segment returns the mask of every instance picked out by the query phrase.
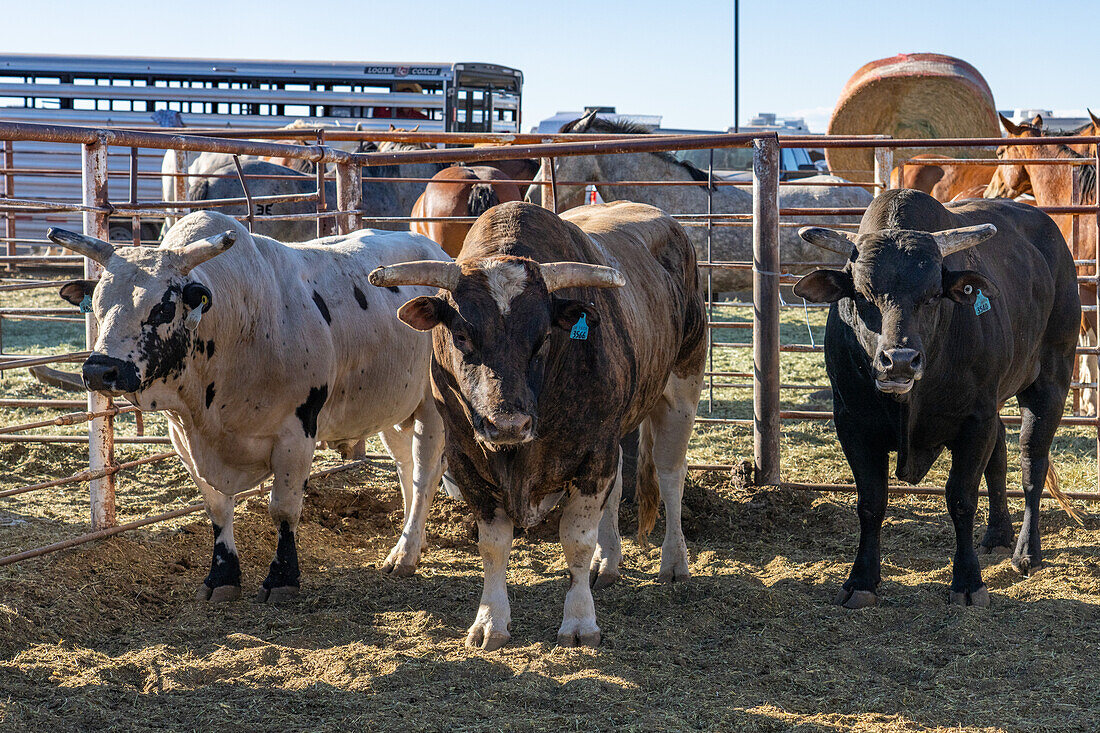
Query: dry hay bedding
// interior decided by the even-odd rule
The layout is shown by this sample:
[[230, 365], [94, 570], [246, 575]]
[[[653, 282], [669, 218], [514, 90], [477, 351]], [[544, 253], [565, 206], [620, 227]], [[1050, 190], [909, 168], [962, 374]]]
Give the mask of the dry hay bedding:
[[[693, 473], [687, 492], [686, 529], [692, 549], [692, 581], [669, 588], [655, 583], [659, 551], [626, 540], [624, 580], [596, 598], [605, 643], [598, 651], [554, 648], [566, 578], [560, 548], [551, 538], [517, 537], [509, 575], [514, 617], [513, 643], [498, 653], [469, 652], [461, 643], [480, 591], [480, 562], [460, 503], [442, 498], [431, 512], [429, 550], [416, 579], [385, 578], [375, 569], [401, 526], [400, 500], [392, 470], [365, 469], [316, 481], [305, 503], [300, 549], [307, 593], [281, 607], [242, 602], [213, 606], [191, 600], [209, 558], [209, 528], [204, 518], [188, 517], [169, 527], [133, 533], [0, 570], [0, 720], [5, 730], [80, 729], [281, 729], [532, 730], [536, 729], [941, 730], [1094, 729], [1098, 666], [1092, 652], [1100, 625], [1100, 566], [1094, 552], [1100, 533], [1095, 519], [1082, 531], [1054, 510], [1043, 512], [1050, 567], [1028, 579], [1019, 578], [1003, 556], [982, 559], [995, 602], [989, 611], [945, 605], [953, 533], [938, 497], [895, 500], [885, 532], [884, 594], [881, 607], [853, 613], [829, 604], [850, 563], [856, 523], [849, 498], [780, 490], [737, 490], [718, 473]], [[264, 501], [254, 498], [238, 510], [238, 538], [247, 584], [258, 584], [274, 546]], [[633, 517], [624, 511], [624, 532], [633, 530]]]
[[[693, 560], [691, 582], [670, 587], [654, 583], [660, 554], [626, 539], [623, 580], [596, 597], [604, 644], [598, 651], [554, 648], [566, 581], [564, 561], [552, 527], [516, 539], [509, 574], [514, 620], [512, 645], [494, 654], [467, 651], [462, 642], [480, 593], [481, 564], [460, 503], [441, 497], [430, 516], [428, 551], [416, 578], [385, 578], [376, 569], [401, 529], [401, 502], [393, 469], [381, 465], [312, 482], [305, 504], [300, 544], [305, 594], [289, 604], [270, 606], [245, 601], [217, 606], [195, 603], [193, 593], [209, 562], [209, 525], [201, 513], [0, 570], [0, 730], [255, 730], [525, 730], [569, 728], [643, 730], [1095, 730], [1099, 670], [1094, 651], [1100, 630], [1100, 521], [1090, 517], [1082, 529], [1052, 508], [1042, 514], [1048, 567], [1030, 578], [1019, 578], [1004, 556], [982, 557], [993, 608], [962, 609], [945, 605], [954, 535], [940, 497], [893, 499], [884, 531], [884, 581], [881, 607], [850, 613], [828, 603], [847, 572], [858, 536], [853, 497], [779, 490], [741, 490], [717, 473], [693, 472], [687, 487], [685, 525]], [[75, 536], [86, 523], [86, 489], [71, 486], [8, 499], [0, 507], [0, 553]], [[121, 521], [192, 502], [197, 493], [176, 460], [124, 473], [118, 490]], [[821, 423], [785, 426], [784, 470], [805, 480], [850, 481], [831, 428]], [[0, 444], [4, 488], [62, 475], [82, 468], [83, 451], [65, 446]], [[262, 499], [252, 499], [238, 509], [238, 538], [247, 588], [260, 584], [275, 540]], [[1095, 485], [1093, 438], [1068, 431], [1058, 448], [1067, 489]], [[751, 436], [701, 429], [692, 451], [698, 461], [748, 453]], [[788, 380], [821, 380], [820, 364], [801, 354], [784, 363]], [[40, 388], [8, 373], [3, 389], [7, 396], [46, 396]], [[745, 417], [752, 406], [735, 402], [727, 416]], [[624, 535], [635, 529], [630, 508], [624, 508]], [[145, 454], [120, 445], [119, 461]], [[943, 482], [942, 462], [928, 480]], [[784, 314], [787, 330], [802, 316]]]

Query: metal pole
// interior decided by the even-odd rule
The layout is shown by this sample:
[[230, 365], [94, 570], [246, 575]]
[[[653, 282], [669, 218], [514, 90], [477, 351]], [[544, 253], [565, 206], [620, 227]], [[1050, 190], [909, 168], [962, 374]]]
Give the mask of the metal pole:
[[739, 125], [739, 0], [734, 0], [734, 133], [740, 132]]
[[[1094, 240], [1093, 246], [1094, 250], [1094, 267], [1093, 280], [1097, 295], [1095, 299], [1097, 304], [1100, 304], [1100, 248]], [[1099, 406], [1095, 413], [1096, 425], [1097, 481], [1097, 489], [1100, 493], [1100, 408]], [[1094, 234], [1100, 241], [1100, 193], [1094, 186], [1093, 195], [1094, 200], [1092, 203], [1096, 206], [1095, 220], [1096, 226]], [[1094, 145], [1093, 149], [1096, 174], [1095, 181], [1100, 181], [1100, 145]], [[1098, 382], [1097, 387], [1093, 389], [1093, 398], [1100, 405], [1100, 376], [1093, 374], [1089, 378]], [[1100, 320], [1100, 313], [1097, 313], [1098, 320]], [[1096, 362], [1100, 365], [1100, 357]]]
[[[188, 197], [188, 178], [186, 177], [177, 175], [173, 180], [174, 201], [186, 201]], [[174, 150], [173, 154], [175, 158], [175, 167], [176, 173], [188, 173], [187, 155], [186, 151], [180, 150]], [[169, 227], [175, 224], [179, 217], [177, 216], [167, 217], [167, 222]]]
[[779, 218], [778, 191], [780, 158], [778, 136], [774, 134], [754, 140], [753, 173], [753, 341], [754, 375], [753, 405], [754, 409], [754, 484], [759, 485], [778, 485], [780, 478], [780, 384], [779, 361]]
[[[82, 202], [87, 206], [104, 207], [108, 204], [107, 187], [107, 145], [101, 142], [82, 145]], [[93, 532], [116, 525], [114, 473], [90, 480], [91, 524]], [[108, 416], [94, 419], [89, 422], [89, 470], [95, 471], [111, 468], [115, 465], [113, 451], [114, 443], [113, 418]], [[106, 213], [87, 211], [83, 213], [84, 234], [104, 240], [108, 240], [108, 218]], [[88, 392], [88, 411], [95, 413], [103, 412], [112, 408], [111, 399], [94, 392]], [[86, 317], [86, 342], [89, 350], [93, 349], [98, 335], [98, 325], [93, 314], [89, 313]], [[84, 268], [86, 279], [98, 279], [103, 268], [93, 260], [85, 259]]]
[[[357, 211], [361, 209], [362, 205], [361, 167], [356, 163], [338, 163], [336, 172], [337, 206], [339, 211]], [[340, 214], [337, 218], [337, 226], [340, 234], [347, 234], [359, 228], [359, 214]]]
[[555, 159], [551, 157], [546, 157], [542, 159], [542, 169], [548, 173], [550, 186], [543, 186], [542, 194], [544, 203], [543, 207], [557, 214], [557, 188], [555, 168]]
[[[708, 263], [713, 262], [713, 249], [712, 245], [713, 221], [711, 217], [713, 213], [714, 169], [714, 149], [710, 149], [709, 154], [707, 174], [708, 178], [707, 199], [707, 233], [706, 258]], [[707, 283], [707, 314], [708, 322], [714, 322], [713, 268], [706, 267]], [[708, 327], [708, 358], [708, 371], [714, 371], [713, 354], [714, 330]], [[712, 374], [709, 379], [709, 385], [707, 409], [708, 414], [713, 412], [714, 400], [714, 378]]]
[[[317, 163], [315, 173], [317, 192], [317, 197], [316, 210], [319, 215], [316, 222], [316, 232], [318, 239], [326, 236], [328, 232], [328, 223], [324, 216], [319, 216], [326, 210], [325, 189], [325, 173], [326, 165], [322, 163]], [[317, 134], [317, 145], [324, 145], [324, 134], [322, 129]]]
[[890, 176], [893, 168], [894, 148], [875, 148], [874, 155], [874, 195], [877, 196], [890, 187]]
[[[9, 172], [14, 166], [14, 158], [13, 153], [14, 141], [4, 140], [3, 145], [4, 166], [5, 170], [4, 181], [4, 197], [9, 198], [14, 198], [14, 176]], [[16, 244], [14, 240], [16, 236], [15, 214], [12, 210], [5, 213], [5, 236], [7, 240], [7, 255], [12, 256], [17, 254]]]

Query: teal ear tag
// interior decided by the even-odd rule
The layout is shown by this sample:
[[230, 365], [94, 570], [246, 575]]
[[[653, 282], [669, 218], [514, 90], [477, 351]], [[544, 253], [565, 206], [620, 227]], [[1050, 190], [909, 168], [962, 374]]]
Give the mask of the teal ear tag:
[[974, 308], [976, 314], [980, 315], [991, 309], [990, 301], [979, 288], [977, 292], [977, 296], [975, 301]]
[[80, 313], [88, 313], [92, 312], [92, 298], [91, 294], [85, 294], [79, 306]]
[[573, 327], [570, 333], [570, 338], [577, 340], [587, 340], [589, 329], [586, 320], [586, 314], [582, 313], [577, 323]]

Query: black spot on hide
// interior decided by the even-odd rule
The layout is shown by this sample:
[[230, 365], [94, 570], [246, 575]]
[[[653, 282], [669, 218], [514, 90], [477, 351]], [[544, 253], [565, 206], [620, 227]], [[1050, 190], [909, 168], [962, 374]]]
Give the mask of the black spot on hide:
[[316, 437], [317, 431], [317, 421], [319, 413], [323, 407], [328, 395], [328, 385], [323, 385], [319, 388], [311, 388], [306, 401], [296, 409], [295, 413], [302, 423], [304, 432], [307, 437]]
[[268, 589], [291, 586], [298, 587], [300, 583], [300, 576], [295, 538], [294, 534], [290, 529], [287, 521], [283, 520], [280, 524], [278, 532], [278, 541], [275, 556], [271, 564], [267, 578], [263, 582], [263, 588]]
[[398, 286], [387, 286], [387, 289], [395, 293], [400, 293], [400, 287]]
[[213, 522], [212, 524], [215, 541], [209, 575], [204, 581], [207, 586], [212, 589], [222, 586], [239, 586], [241, 581], [239, 559], [237, 555], [229, 551], [225, 543], [217, 540], [223, 528]]
[[353, 290], [354, 296], [361, 309], [368, 310], [369, 304], [364, 294], [357, 286], [353, 286]]
[[206, 388], [206, 392], [205, 399], [206, 407], [209, 408], [215, 396], [215, 388], [214, 383], [210, 383]]
[[315, 304], [320, 312], [326, 323], [331, 323], [331, 316], [327, 305], [321, 296], [314, 290], [312, 297]]

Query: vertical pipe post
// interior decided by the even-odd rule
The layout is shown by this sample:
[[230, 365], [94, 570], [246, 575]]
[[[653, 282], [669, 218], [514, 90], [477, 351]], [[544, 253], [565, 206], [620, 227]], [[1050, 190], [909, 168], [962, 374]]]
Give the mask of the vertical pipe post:
[[[706, 257], [708, 265], [706, 269], [707, 285], [707, 322], [713, 322], [714, 315], [713, 270], [713, 248], [712, 244], [713, 226], [714, 159], [714, 149], [710, 149], [709, 154], [707, 176], [707, 226]], [[714, 372], [713, 352], [713, 329], [707, 327], [707, 371]], [[709, 378], [708, 401], [708, 413], [712, 413], [714, 405], [714, 377], [712, 373]]]
[[[1100, 247], [1094, 242], [1093, 282], [1098, 294], [1095, 300], [1098, 307], [1100, 307]], [[1095, 418], [1097, 462], [1097, 490], [1100, 491], [1100, 409], [1097, 409]], [[1094, 187], [1093, 194], [1093, 203], [1096, 208], [1095, 215], [1096, 235], [1100, 241], [1100, 191]], [[1096, 177], [1094, 180], [1100, 182], [1100, 144], [1093, 147]], [[1093, 392], [1095, 400], [1100, 393], [1100, 377], [1093, 373], [1090, 378], [1099, 381]], [[1100, 310], [1095, 315], [1100, 321]], [[1096, 362], [1100, 365], [1100, 355]]]
[[[1071, 196], [1069, 204], [1073, 206], [1082, 203], [1082, 174], [1085, 166], [1070, 166], [1071, 178]], [[1081, 252], [1080, 243], [1082, 221], [1082, 216], [1071, 215], [1071, 235], [1069, 244], [1071, 253]], [[1071, 410], [1074, 415], [1080, 414], [1082, 387], [1071, 387]], [[1089, 356], [1075, 354], [1071, 378], [1071, 382], [1080, 383], [1081, 375], [1080, 368], [1083, 358], [1088, 360]], [[1078, 283], [1079, 294], [1083, 294], [1084, 288]], [[1080, 272], [1081, 268], [1074, 267], [1076, 272]], [[1091, 375], [1089, 379], [1095, 379], [1097, 375]], [[1080, 337], [1077, 345], [1082, 345]], [[1090, 394], [1095, 394], [1092, 390], [1088, 390]], [[1083, 345], [1089, 345], [1087, 341]]]
[[[186, 201], [188, 197], [188, 178], [182, 175], [176, 175], [173, 179], [172, 183], [175, 201]], [[175, 162], [175, 172], [178, 174], [184, 174], [188, 172], [187, 155], [186, 151], [180, 150], [173, 151]], [[169, 227], [175, 224], [179, 216], [167, 217], [166, 221]]]
[[[325, 182], [325, 172], [326, 164], [319, 161], [315, 164], [316, 168], [315, 175], [316, 179], [317, 195], [316, 210], [319, 215], [316, 222], [316, 234], [319, 239], [326, 236], [328, 232], [328, 227], [327, 220], [322, 215], [326, 209]], [[317, 144], [320, 146], [324, 144], [324, 132], [322, 127], [317, 134]]]
[[[131, 147], [129, 157], [129, 203], [135, 206], [138, 202], [137, 193], [138, 171], [138, 155], [139, 149], [135, 147]], [[140, 215], [135, 213], [131, 219], [131, 238], [133, 246], [141, 246], [141, 219]]]
[[[82, 200], [84, 205], [104, 208], [108, 205], [107, 176], [107, 145], [102, 140], [82, 146]], [[91, 524], [93, 531], [116, 525], [114, 474], [90, 480]], [[113, 451], [114, 444], [113, 417], [100, 417], [89, 422], [89, 468], [94, 471], [115, 466]], [[84, 234], [104, 240], [108, 239], [108, 217], [106, 211], [83, 211]], [[88, 392], [88, 411], [93, 412], [105, 411], [111, 407], [111, 399], [96, 393]], [[93, 313], [86, 314], [86, 342], [88, 350], [93, 349], [98, 335], [98, 326]], [[86, 279], [98, 279], [103, 268], [93, 260], [85, 259], [84, 268]]]
[[[9, 198], [14, 198], [14, 176], [10, 172], [14, 165], [14, 141], [3, 141], [3, 162], [5, 171], [4, 178], [4, 197]], [[7, 211], [5, 215], [5, 235], [7, 242], [6, 252], [10, 256], [17, 255], [15, 238], [16, 236], [15, 215], [14, 211]]]
[[780, 155], [778, 135], [772, 134], [753, 140], [753, 349], [754, 371], [753, 383], [754, 435], [754, 484], [759, 485], [778, 485], [780, 478], [780, 454], [779, 285], [779, 217], [778, 192]]
[[549, 177], [549, 186], [543, 186], [543, 207], [557, 214], [557, 194], [555, 167], [554, 163], [555, 159], [551, 157], [546, 157], [542, 159], [542, 170], [546, 171]]
[[890, 175], [893, 168], [893, 164], [894, 152], [893, 148], [886, 148], [876, 147], [874, 151], [874, 195], [877, 196], [890, 187]]
[[[338, 163], [336, 173], [337, 205], [339, 210], [357, 212], [361, 209], [362, 205], [361, 167], [356, 163]], [[359, 229], [359, 213], [337, 215], [337, 226], [340, 234], [346, 234]]]

